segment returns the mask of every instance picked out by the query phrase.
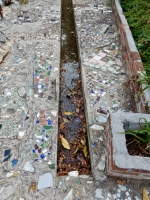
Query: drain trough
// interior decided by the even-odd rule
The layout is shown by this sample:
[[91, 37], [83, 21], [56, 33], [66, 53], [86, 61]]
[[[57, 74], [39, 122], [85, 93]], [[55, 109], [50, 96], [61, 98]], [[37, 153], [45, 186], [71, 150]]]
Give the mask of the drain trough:
[[68, 174], [68, 172], [73, 171], [77, 171], [81, 174], [87, 174], [91, 175], [91, 169], [89, 152], [88, 147], [88, 141], [86, 127], [86, 123], [84, 111], [84, 104], [81, 82], [80, 70], [78, 54], [76, 40], [75, 27], [74, 23], [72, 2], [69, 0], [62, 0], [62, 20], [61, 27], [62, 31], [61, 50], [61, 61], [60, 84], [60, 101], [59, 120], [58, 153], [58, 168], [57, 166], [58, 175], [61, 176]]

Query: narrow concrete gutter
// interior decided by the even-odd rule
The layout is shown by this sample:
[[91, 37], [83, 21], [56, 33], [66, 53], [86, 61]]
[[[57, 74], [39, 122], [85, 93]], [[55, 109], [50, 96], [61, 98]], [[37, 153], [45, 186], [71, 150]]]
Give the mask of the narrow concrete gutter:
[[[85, 70], [82, 66], [81, 57], [81, 53], [79, 45], [79, 41], [76, 23], [75, 16], [75, 12], [73, 8], [74, 16], [74, 21], [76, 33], [76, 37], [78, 52], [79, 59], [79, 63], [81, 70], [81, 78], [82, 84], [83, 94], [84, 94], [83, 96], [85, 108], [86, 125], [87, 130], [88, 140], [89, 151], [91, 163], [92, 172], [94, 172], [94, 164], [93, 166], [94, 161], [92, 155], [93, 155], [92, 150], [92, 146], [90, 136], [91, 138], [90, 129], [89, 131], [90, 123], [89, 117], [88, 115], [90, 112], [90, 106], [87, 105], [90, 105], [89, 98], [86, 98], [87, 94], [88, 96], [86, 88], [84, 83], [86, 83], [86, 78], [84, 74], [85, 74]], [[75, 4], [74, 0], [72, 0], [73, 7], [75, 7], [76, 4]], [[83, 5], [82, 3], [81, 5]], [[94, 177], [94, 174], [93, 175]]]
[[[144, 89], [146, 86], [144, 84], [140, 84], [140, 86], [138, 90], [137, 89], [137, 85], [135, 81], [133, 81], [139, 74], [140, 71], [145, 72], [141, 58], [136, 46], [133, 38], [132, 33], [129, 26], [127, 21], [123, 13], [123, 12], [122, 8], [120, 4], [120, 0], [116, 0], [114, 1], [113, 2], [113, 9], [117, 25], [118, 25], [121, 43], [123, 48], [125, 63], [126, 61], [128, 75], [131, 81], [131, 88], [135, 97], [136, 100], [138, 96], [138, 95], [142, 89]], [[138, 112], [145, 113], [148, 111], [148, 107], [150, 107], [150, 88], [148, 88], [141, 94], [140, 99], [137, 104], [136, 106]]]

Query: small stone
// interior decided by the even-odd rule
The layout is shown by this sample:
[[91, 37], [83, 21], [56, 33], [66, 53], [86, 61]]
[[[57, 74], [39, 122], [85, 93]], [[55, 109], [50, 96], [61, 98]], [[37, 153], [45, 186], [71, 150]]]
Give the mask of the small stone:
[[104, 198], [104, 196], [102, 194], [102, 189], [98, 189], [100, 188], [96, 189], [95, 194], [96, 197], [99, 198]]
[[105, 167], [105, 162], [103, 161], [99, 161], [98, 166], [97, 164], [97, 169], [101, 171], [104, 171]]
[[95, 124], [91, 126], [91, 129], [101, 131], [105, 129], [103, 128], [105, 127], [98, 125]]

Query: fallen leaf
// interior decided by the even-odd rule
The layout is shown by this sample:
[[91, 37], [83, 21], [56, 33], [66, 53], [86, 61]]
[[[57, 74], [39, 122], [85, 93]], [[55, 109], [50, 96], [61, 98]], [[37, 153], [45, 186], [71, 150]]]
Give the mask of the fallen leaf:
[[117, 179], [116, 182], [116, 184], [123, 185], [125, 185], [125, 182], [119, 179]]
[[83, 150], [84, 156], [87, 157], [88, 151], [87, 146], [85, 146]]
[[68, 142], [65, 138], [61, 137], [61, 142], [63, 146], [67, 149], [70, 149], [70, 146]]
[[83, 148], [83, 147], [80, 143], [76, 148], [74, 152], [73, 151], [72, 155], [76, 154], [79, 150]]
[[81, 143], [84, 145], [86, 145], [86, 140], [81, 140]]
[[64, 128], [65, 127], [65, 123], [67, 122], [62, 122], [64, 123], [61, 123], [59, 128], [60, 130]]
[[144, 186], [143, 191], [143, 200], [150, 200], [150, 198], [148, 196], [146, 188]]
[[65, 118], [63, 118], [64, 122], [69, 122], [69, 120]]
[[72, 115], [74, 113], [70, 112], [64, 112], [65, 115]]

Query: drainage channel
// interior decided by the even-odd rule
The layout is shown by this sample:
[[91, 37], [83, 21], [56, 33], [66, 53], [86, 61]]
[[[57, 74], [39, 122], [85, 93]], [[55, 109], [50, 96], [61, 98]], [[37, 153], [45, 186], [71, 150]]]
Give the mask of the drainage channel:
[[84, 111], [84, 103], [82, 90], [81, 83], [80, 69], [78, 53], [76, 39], [75, 26], [74, 22], [73, 9], [71, 0], [62, 0], [62, 15], [61, 28], [62, 32], [61, 39], [61, 59], [60, 82], [60, 96], [59, 119], [58, 152], [58, 164], [57, 171], [59, 176], [67, 175], [68, 172], [77, 171], [76, 173], [83, 174], [87, 174], [91, 175], [91, 169], [89, 152], [88, 145], [88, 141], [86, 127], [86, 123]]

